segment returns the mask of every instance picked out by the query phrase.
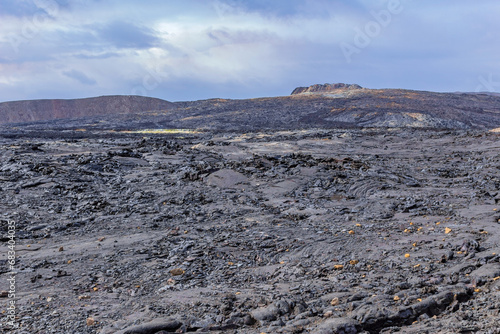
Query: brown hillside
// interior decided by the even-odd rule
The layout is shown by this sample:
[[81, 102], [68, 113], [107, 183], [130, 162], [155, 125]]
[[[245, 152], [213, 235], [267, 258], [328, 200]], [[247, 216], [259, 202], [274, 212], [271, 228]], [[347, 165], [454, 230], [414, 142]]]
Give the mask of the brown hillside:
[[164, 110], [173, 108], [174, 104], [160, 99], [138, 96], [104, 96], [92, 98], [62, 100], [64, 99], [31, 100], [0, 103], [0, 124], [42, 121], [70, 118], [77, 118], [91, 116], [122, 114], [127, 114], [155, 110]]

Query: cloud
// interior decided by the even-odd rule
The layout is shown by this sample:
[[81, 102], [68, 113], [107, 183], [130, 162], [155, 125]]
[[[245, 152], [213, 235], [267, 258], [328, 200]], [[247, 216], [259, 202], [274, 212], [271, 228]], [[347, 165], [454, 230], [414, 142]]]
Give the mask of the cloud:
[[70, 71], [64, 71], [63, 74], [68, 77], [76, 80], [82, 84], [87, 85], [95, 85], [97, 82], [93, 79], [84, 74], [84, 73], [77, 70], [72, 70]]
[[115, 52], [94, 53], [89, 53], [82, 50], [82, 52], [77, 54], [74, 54], [73, 57], [81, 59], [85, 59], [89, 60], [90, 59], [105, 59], [119, 57], [120, 55], [119, 53]]
[[391, 17], [390, 23], [380, 29], [360, 51], [352, 56], [352, 62], [348, 64], [339, 46], [342, 42], [353, 44], [357, 33], [375, 20], [373, 13], [387, 9], [389, 0], [301, 0], [279, 1], [249, 0], [204, 0], [176, 1], [150, 0], [139, 2], [131, 0], [1, 0], [0, 5], [2, 28], [0, 35], [0, 100], [40, 97], [68, 97], [76, 95], [130, 94], [134, 91], [171, 100], [213, 97], [253, 97], [263, 95], [288, 94], [294, 87], [327, 82], [346, 82], [374, 88], [391, 87], [442, 90], [474, 90], [481, 75], [489, 77], [490, 72], [498, 82], [500, 67], [496, 56], [500, 50], [499, 22], [494, 14], [500, 12], [500, 3], [496, 0], [483, 0], [480, 6], [467, 0], [455, 0], [452, 6], [428, 0], [399, 0], [404, 11]]
[[99, 37], [104, 41], [118, 48], [125, 48], [144, 49], [156, 46], [159, 42], [159, 40], [150, 28], [138, 26], [134, 24], [122, 21], [114, 21], [96, 30]]

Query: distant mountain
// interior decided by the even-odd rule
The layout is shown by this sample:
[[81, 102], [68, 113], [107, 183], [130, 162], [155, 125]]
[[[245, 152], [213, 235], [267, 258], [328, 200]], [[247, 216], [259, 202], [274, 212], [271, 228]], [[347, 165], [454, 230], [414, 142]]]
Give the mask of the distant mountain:
[[425, 128], [474, 129], [487, 129], [500, 126], [500, 97], [496, 94], [474, 93], [441, 93], [395, 89], [368, 89], [355, 85], [338, 84], [332, 85], [326, 84], [324, 85], [314, 85], [304, 90], [304, 88], [295, 89], [292, 95], [312, 95], [321, 96], [326, 99], [335, 98], [336, 104], [329, 110], [322, 109], [310, 114], [310, 117], [314, 117], [327, 122], [338, 122], [358, 127], [402, 127]]
[[492, 129], [500, 127], [500, 97], [494, 94], [474, 93], [441, 93], [395, 89], [367, 89], [354, 84], [346, 84], [338, 83], [298, 87], [288, 96], [239, 100], [217, 99], [173, 103], [158, 99], [135, 96], [110, 96], [86, 99], [70, 100], [38, 100], [0, 103], [0, 124], [25, 122], [46, 121], [42, 123], [33, 123], [24, 125], [29, 127], [78, 128], [92, 125], [92, 129], [132, 129], [173, 128], [227, 130], [298, 129], [315, 128], [351, 128], [355, 127], [398, 128], [475, 129]]
[[0, 103], [0, 124], [13, 123], [31, 122], [92, 116], [122, 114], [128, 114], [152, 110], [165, 110], [173, 107], [172, 103], [159, 99], [137, 96], [103, 96], [101, 97], [79, 99], [70, 99], [66, 100], [60, 99], [34, 100], [8, 102]]

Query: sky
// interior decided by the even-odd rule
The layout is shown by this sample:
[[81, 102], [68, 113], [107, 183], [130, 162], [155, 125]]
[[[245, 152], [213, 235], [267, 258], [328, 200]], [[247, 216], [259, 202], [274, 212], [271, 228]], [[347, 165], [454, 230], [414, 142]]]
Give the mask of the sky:
[[326, 83], [354, 83], [369, 88], [399, 88], [445, 92], [466, 91], [500, 92], [500, 1], [492, 0], [221, 0], [0, 0], [0, 102], [26, 99], [79, 98], [107, 95], [142, 95], [173, 101], [197, 100], [211, 98], [247, 98], [289, 95], [295, 87]]

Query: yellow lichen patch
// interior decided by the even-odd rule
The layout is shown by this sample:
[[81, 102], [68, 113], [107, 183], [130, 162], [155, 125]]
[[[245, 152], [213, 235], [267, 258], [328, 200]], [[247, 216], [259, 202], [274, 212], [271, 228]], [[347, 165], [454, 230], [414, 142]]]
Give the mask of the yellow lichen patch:
[[395, 301], [399, 301], [400, 299], [400, 297], [396, 296], [394, 296], [393, 300]]
[[355, 233], [355, 231], [351, 230], [348, 232], [350, 235], [354, 235]]
[[355, 265], [359, 263], [359, 260], [352, 260], [349, 262], [351, 265]]
[[179, 276], [184, 274], [186, 272], [183, 269], [177, 268], [170, 271], [170, 273], [174, 276]]
[[405, 258], [409, 258], [410, 256], [409, 252], [408, 254], [407, 252], [405, 255]]
[[337, 264], [339, 265], [334, 265], [334, 269], [337, 270], [341, 270], [345, 267], [343, 265]]
[[452, 230], [450, 228], [446, 227], [445, 230], [445, 234], [449, 234]]

